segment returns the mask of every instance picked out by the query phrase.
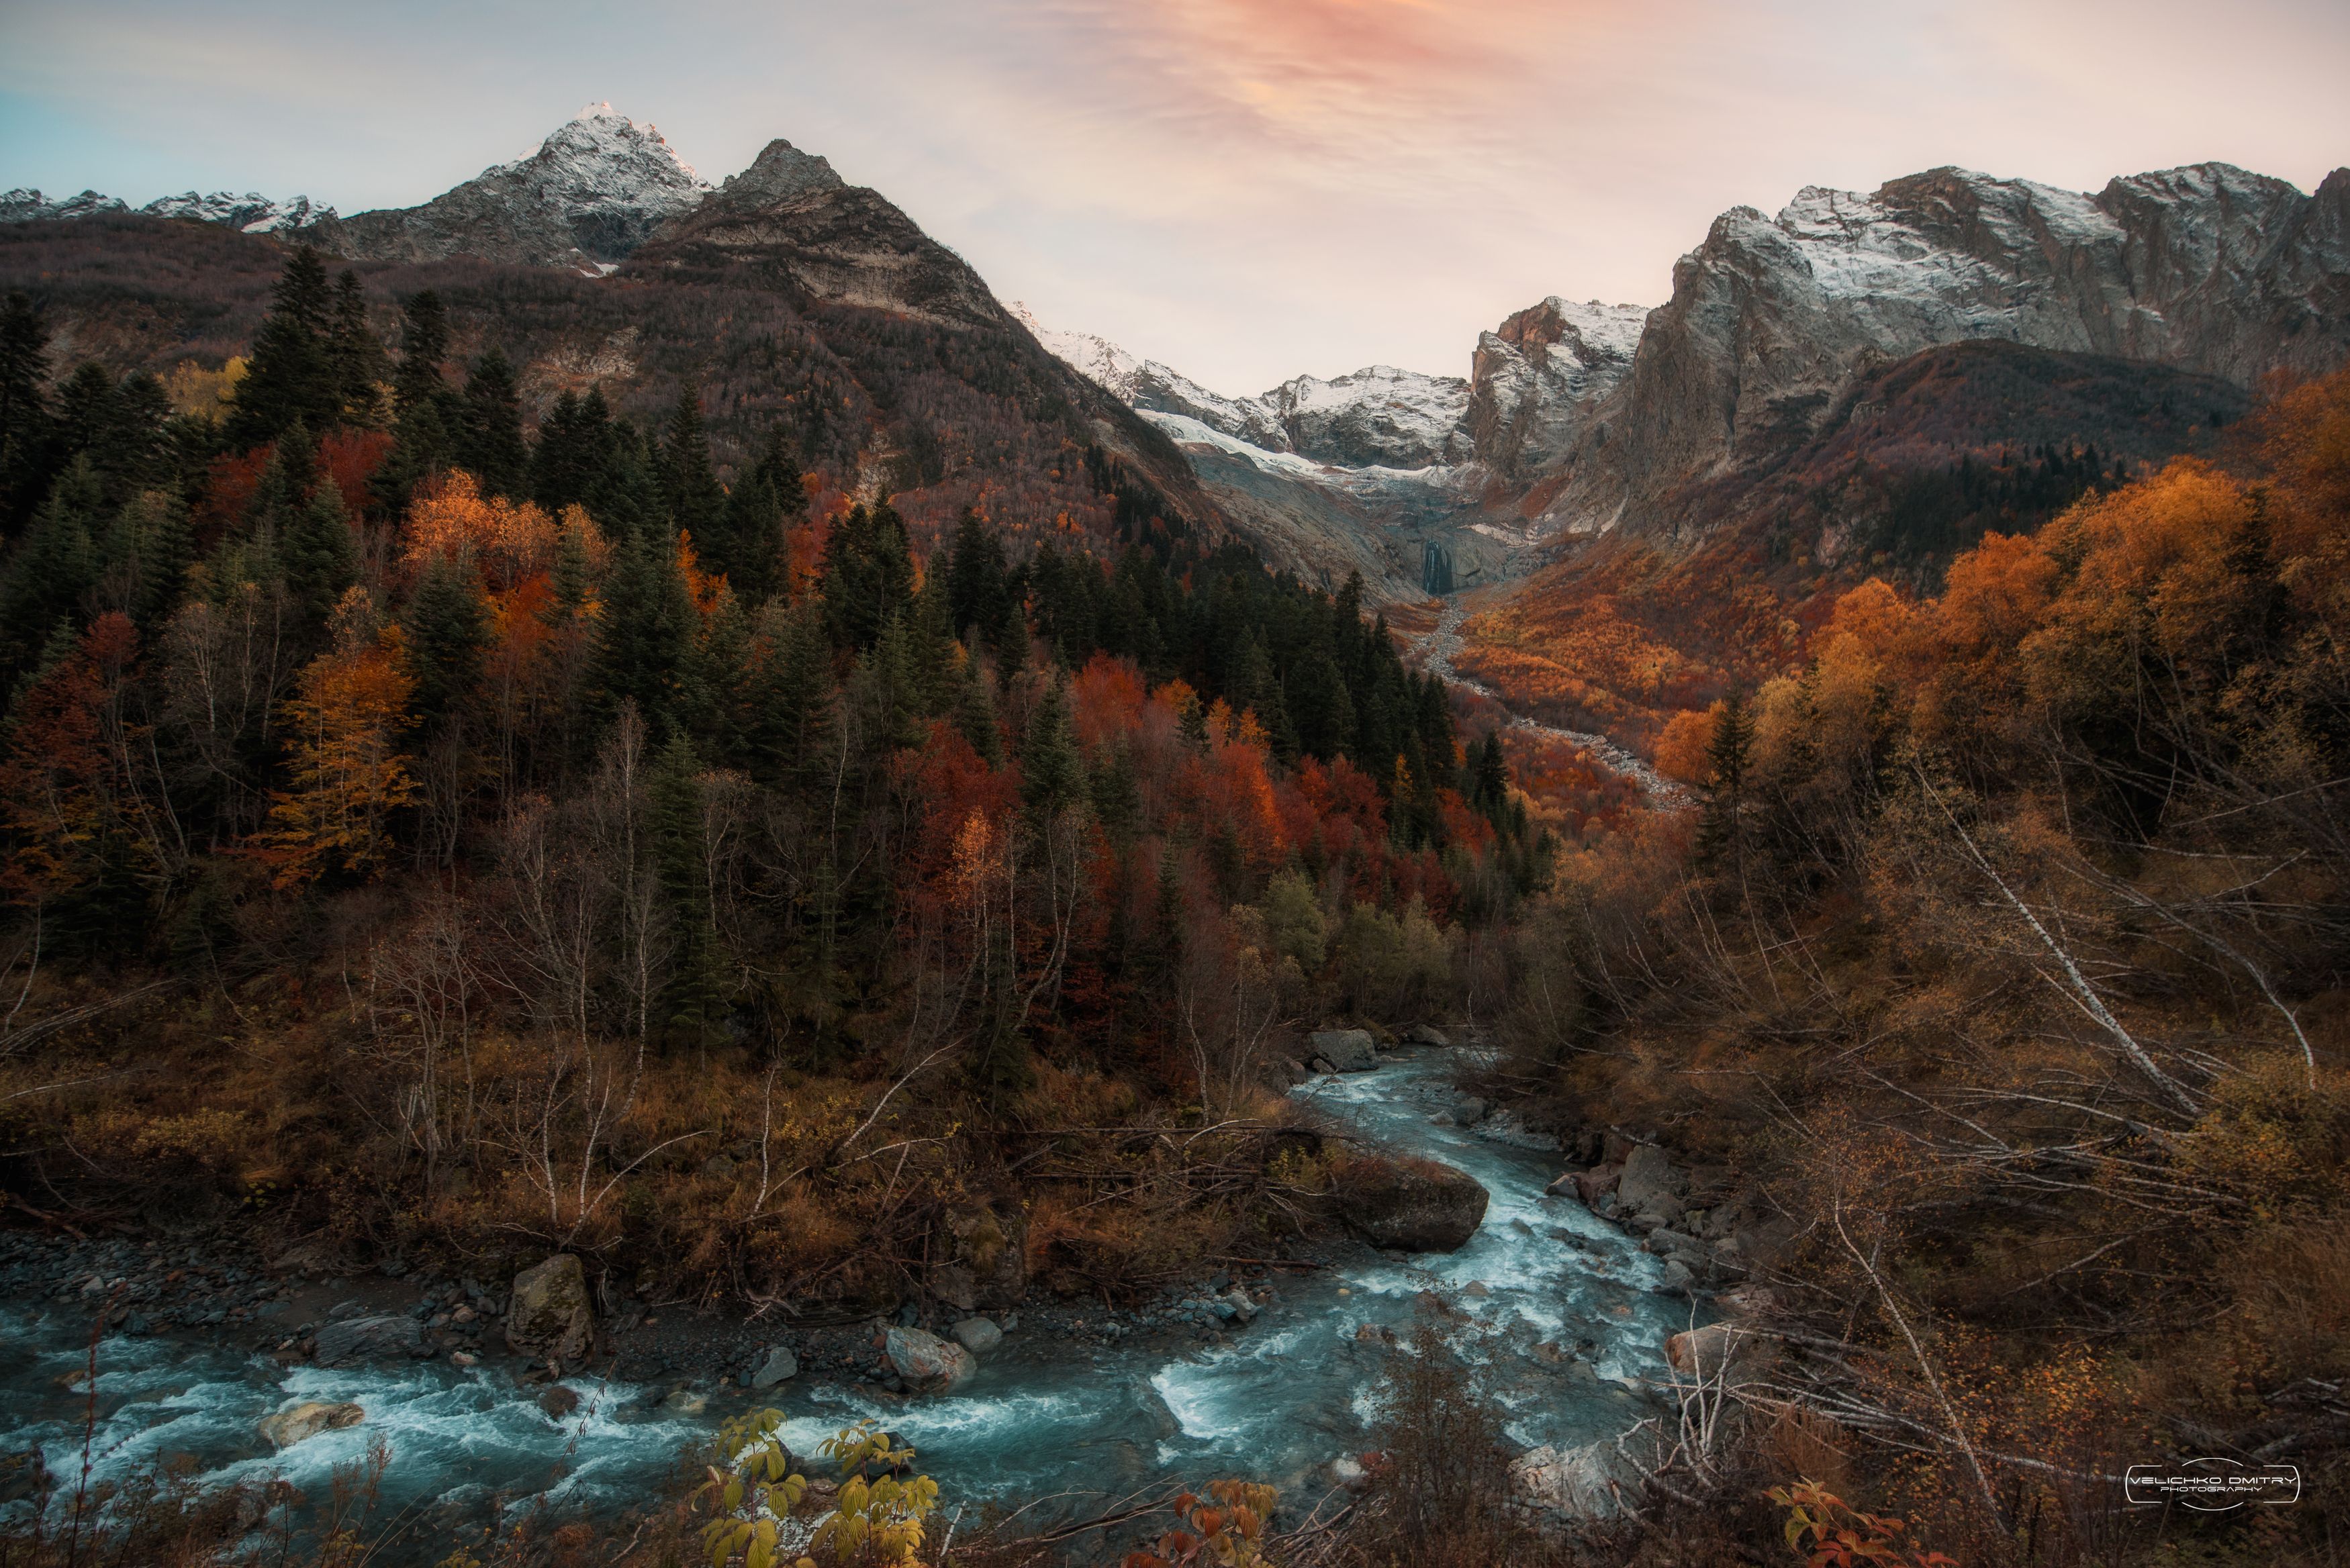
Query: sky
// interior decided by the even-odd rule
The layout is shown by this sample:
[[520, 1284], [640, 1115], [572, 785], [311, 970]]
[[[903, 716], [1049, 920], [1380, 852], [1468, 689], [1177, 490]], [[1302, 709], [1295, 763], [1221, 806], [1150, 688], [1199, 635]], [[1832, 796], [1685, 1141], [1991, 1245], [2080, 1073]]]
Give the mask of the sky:
[[722, 179], [781, 135], [888, 196], [1047, 326], [1094, 332], [1231, 394], [1378, 363], [1465, 376], [1478, 332], [1548, 295], [1655, 306], [1669, 296], [1672, 264], [1731, 205], [1775, 212], [1806, 183], [1856, 190], [1945, 163], [2092, 191], [2115, 175], [2216, 159], [2313, 186], [2350, 154], [2350, 6], [2340, 0], [0, 0], [0, 184], [146, 199], [192, 188], [308, 194], [346, 213], [423, 201], [494, 162], [522, 156], [585, 103], [603, 99], [660, 131], [708, 179]]

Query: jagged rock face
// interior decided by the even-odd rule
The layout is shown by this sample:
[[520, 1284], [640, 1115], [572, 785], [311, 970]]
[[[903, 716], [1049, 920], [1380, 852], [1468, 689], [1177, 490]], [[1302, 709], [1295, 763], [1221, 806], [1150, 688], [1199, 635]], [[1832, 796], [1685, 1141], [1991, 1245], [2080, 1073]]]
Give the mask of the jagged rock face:
[[2116, 180], [2095, 197], [1947, 168], [1890, 182], [1870, 196], [1809, 187], [1774, 218], [1743, 207], [1719, 217], [1702, 246], [1676, 265], [1673, 298], [1650, 317], [1627, 379], [1592, 411], [1569, 461], [1575, 472], [1545, 519], [1576, 531], [1665, 523], [1676, 487], [1765, 460], [1808, 438], [1852, 377], [1936, 345], [1990, 337], [2064, 351], [2111, 354], [2251, 381], [2271, 368], [2330, 369], [2350, 352], [2350, 171], [2337, 171], [2310, 197], [2284, 182], [2216, 163]]
[[781, 138], [770, 140], [749, 168], [726, 179], [708, 200], [712, 205], [745, 211], [778, 207], [813, 192], [841, 189], [844, 183], [825, 157], [804, 152]]
[[1467, 458], [1471, 445], [1461, 426], [1469, 407], [1470, 385], [1461, 378], [1430, 376], [1379, 364], [1326, 381], [1307, 375], [1296, 378], [1255, 399], [1286, 438], [1286, 449], [1313, 460], [1341, 466], [1416, 469]]
[[1409, 470], [1466, 459], [1471, 445], [1462, 426], [1469, 404], [1469, 383], [1458, 378], [1430, 376], [1386, 366], [1372, 366], [1330, 380], [1301, 375], [1253, 399], [1216, 394], [1165, 364], [1138, 358], [1099, 336], [1047, 328], [1017, 302], [1010, 310], [1048, 350], [1139, 411], [1194, 420], [1210, 430], [1266, 452], [1295, 454], [1317, 462], [1347, 468], [1381, 467]]
[[942, 326], [1010, 327], [1012, 319], [977, 274], [950, 250], [932, 240], [899, 209], [871, 189], [843, 184], [827, 162], [773, 141], [749, 171], [709, 199], [671, 219], [630, 261], [632, 271], [717, 270], [743, 265], [812, 302], [885, 310]]
[[1473, 355], [1466, 424], [1476, 457], [1503, 479], [1520, 479], [1562, 462], [1571, 453], [1595, 402], [1616, 387], [1628, 371], [1649, 309], [1638, 306], [1573, 303], [1554, 296], [1505, 319], [1498, 330], [1482, 333]]
[[22, 222], [123, 213], [130, 211], [123, 201], [88, 189], [73, 197], [50, 200], [38, 189], [16, 188], [0, 195], [0, 222]]
[[187, 219], [225, 224], [244, 233], [262, 234], [301, 229], [337, 217], [334, 208], [317, 204], [305, 195], [276, 202], [255, 192], [241, 196], [224, 191], [203, 195], [192, 192], [159, 198], [139, 209], [141, 213], [157, 217]]
[[[241, 195], [221, 191], [204, 196], [192, 191], [154, 200], [135, 211], [144, 216], [188, 219], [227, 225], [246, 233], [263, 234], [300, 229], [336, 218], [334, 208], [317, 204], [305, 195], [276, 202], [256, 192]], [[39, 191], [19, 188], [0, 195], [0, 223], [126, 214], [133, 211], [121, 200], [88, 190], [72, 198], [50, 201]]]
[[665, 222], [699, 205], [711, 189], [650, 125], [640, 125], [599, 103], [556, 131], [528, 158], [497, 166], [418, 207], [363, 213], [323, 228], [322, 240], [345, 254], [387, 260], [419, 261], [462, 255], [530, 265], [570, 265], [608, 269], [639, 247]]

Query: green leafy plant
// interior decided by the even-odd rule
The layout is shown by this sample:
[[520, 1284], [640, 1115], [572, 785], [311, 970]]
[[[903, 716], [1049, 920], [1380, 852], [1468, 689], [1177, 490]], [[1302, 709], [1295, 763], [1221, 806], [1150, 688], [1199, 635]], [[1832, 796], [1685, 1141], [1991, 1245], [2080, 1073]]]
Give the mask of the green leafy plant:
[[[924, 1538], [924, 1520], [937, 1506], [938, 1484], [924, 1475], [898, 1476], [916, 1457], [913, 1449], [898, 1445], [870, 1419], [842, 1430], [822, 1444], [823, 1451], [838, 1463], [844, 1479], [835, 1501], [837, 1510], [818, 1529], [810, 1546], [840, 1568], [879, 1568], [883, 1565], [914, 1564]], [[864, 1472], [877, 1467], [886, 1472], [868, 1482]], [[798, 1568], [816, 1568], [816, 1558], [803, 1558]]]
[[804, 1498], [807, 1485], [805, 1477], [790, 1471], [790, 1454], [778, 1435], [783, 1417], [781, 1411], [769, 1407], [725, 1421], [718, 1443], [724, 1462], [709, 1467], [703, 1495], [715, 1499], [716, 1515], [702, 1530], [710, 1568], [720, 1568], [739, 1558], [746, 1568], [773, 1568], [778, 1562], [778, 1527]]

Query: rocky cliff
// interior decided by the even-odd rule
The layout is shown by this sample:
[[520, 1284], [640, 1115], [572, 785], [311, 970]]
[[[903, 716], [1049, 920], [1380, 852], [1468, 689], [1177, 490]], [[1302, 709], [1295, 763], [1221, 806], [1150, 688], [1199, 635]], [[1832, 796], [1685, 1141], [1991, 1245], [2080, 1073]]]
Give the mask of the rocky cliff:
[[670, 219], [700, 204], [712, 189], [650, 125], [640, 125], [602, 103], [589, 107], [550, 136], [529, 157], [501, 164], [417, 207], [364, 213], [317, 227], [317, 242], [349, 257], [411, 262], [463, 255], [491, 261], [608, 270]]
[[1990, 338], [2064, 352], [2100, 354], [2221, 377], [2247, 387], [2270, 369], [2319, 371], [2350, 356], [2350, 171], [2336, 171], [2310, 196], [2285, 182], [2219, 163], [2116, 179], [2095, 196], [1947, 168], [1889, 182], [1870, 195], [1808, 187], [1773, 218], [1742, 207], [1717, 218], [1702, 246], [1676, 264], [1672, 297], [1648, 318], [1627, 375], [1592, 409], [1560, 465], [1567, 480], [1536, 519], [1540, 531], [1589, 534], [1621, 525], [1672, 533], [1675, 499], [1690, 484], [1771, 461], [1811, 438], [1855, 377], [1938, 345]]

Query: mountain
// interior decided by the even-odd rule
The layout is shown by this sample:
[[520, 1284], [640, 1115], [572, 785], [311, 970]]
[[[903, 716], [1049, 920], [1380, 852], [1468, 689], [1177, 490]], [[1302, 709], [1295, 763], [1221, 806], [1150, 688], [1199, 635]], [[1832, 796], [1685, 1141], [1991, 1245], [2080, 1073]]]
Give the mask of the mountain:
[[320, 230], [318, 242], [348, 256], [379, 260], [420, 261], [459, 255], [534, 265], [561, 265], [608, 270], [645, 241], [662, 223], [697, 206], [712, 189], [650, 124], [640, 125], [602, 102], [585, 109], [526, 158], [488, 168], [479, 176], [417, 207], [363, 213]]
[[[186, 219], [221, 224], [248, 233], [272, 233], [303, 228], [335, 217], [334, 209], [317, 205], [305, 195], [276, 202], [255, 192], [241, 196], [223, 191], [205, 195], [192, 192], [159, 198], [136, 210], [147, 216]], [[0, 195], [0, 223], [65, 219], [126, 213], [132, 210], [121, 200], [88, 190], [74, 197], [51, 202], [38, 190], [17, 188]]]
[[[1041, 341], [1181, 442], [1211, 495], [1306, 575], [1383, 562], [1373, 588], [1385, 598], [1492, 583], [1528, 571], [1564, 548], [1615, 531], [1685, 549], [1762, 504], [1766, 475], [1807, 470], [1833, 425], [1846, 461], [1876, 461], [1846, 417], [1869, 377], [1950, 344], [1987, 341], [2188, 373], [2248, 389], [2271, 370], [2323, 371], [2350, 356], [2350, 171], [2337, 171], [2308, 195], [2283, 182], [2215, 162], [2115, 180], [2095, 195], [1947, 168], [1894, 181], [1867, 194], [1808, 187], [1773, 218], [1742, 207], [1717, 218], [1702, 245], [1675, 265], [1671, 298], [1658, 309], [1547, 298], [1479, 337], [1465, 381], [1373, 369], [1327, 383], [1302, 377], [1256, 399], [1219, 398], [1173, 370], [1080, 333], [1040, 331]], [[1983, 451], [2031, 438], [2136, 451], [2157, 431], [2184, 441], [2186, 426], [2139, 419], [2140, 386], [2108, 364], [2068, 378], [2117, 400], [2067, 396], [2065, 430], [2052, 432], [2021, 406], [1970, 428]], [[2013, 370], [1968, 359], [1964, 374], [2000, 381]], [[1845, 518], [1820, 526], [1866, 531], [1869, 520]], [[1944, 363], [1928, 381], [1947, 389], [1955, 372]]]
[[1593, 406], [1620, 383], [1629, 370], [1649, 313], [1643, 306], [1569, 302], [1555, 296], [1507, 317], [1496, 330], [1482, 334], [1472, 356], [1466, 427], [1474, 456], [1487, 470], [1505, 481], [1528, 478], [1554, 466], [1569, 455]]
[[845, 184], [826, 161], [779, 140], [770, 142], [749, 169], [660, 226], [630, 258], [631, 273], [692, 273], [755, 277], [765, 286], [816, 302], [890, 312], [941, 327], [1017, 332], [1011, 317], [974, 271], [875, 191]]
[[1868, 195], [1808, 187], [1773, 218], [1742, 207], [1717, 218], [1701, 247], [1676, 264], [1672, 298], [1648, 319], [1628, 375], [1597, 404], [1560, 467], [1565, 481], [1530, 521], [1537, 534], [1590, 535], [1617, 526], [1669, 534], [1677, 524], [1676, 498], [1689, 485], [1773, 460], [1810, 437], [1856, 376], [1939, 345], [1992, 338], [2057, 351], [2106, 355], [2221, 377], [2247, 388], [2271, 370], [2320, 371], [2350, 356], [2350, 170], [2335, 171], [2309, 196], [2284, 182], [2215, 163], [2116, 179], [2095, 196], [1949, 168], [1893, 181]]
[[48, 317], [61, 369], [81, 358], [168, 376], [188, 361], [209, 369], [248, 348], [290, 239], [340, 255], [359, 275], [379, 333], [395, 335], [398, 301], [429, 286], [447, 304], [460, 361], [498, 347], [515, 362], [526, 412], [542, 416], [563, 392], [599, 388], [617, 411], [647, 427], [666, 420], [681, 389], [698, 390], [721, 467], [746, 462], [780, 426], [820, 489], [833, 498], [889, 496], [924, 543], [974, 507], [1014, 540], [1077, 535], [1111, 550], [1151, 534], [1214, 545], [1229, 530], [1175, 445], [1125, 405], [1044, 350], [969, 266], [879, 192], [845, 182], [826, 160], [776, 140], [747, 169], [712, 187], [657, 132], [599, 104], [555, 131], [537, 151], [413, 208], [294, 220], [290, 203], [234, 221], [240, 198], [174, 198], [146, 213], [94, 195], [58, 204], [19, 192], [5, 212], [25, 220], [0, 229], [0, 287], [26, 288]]

